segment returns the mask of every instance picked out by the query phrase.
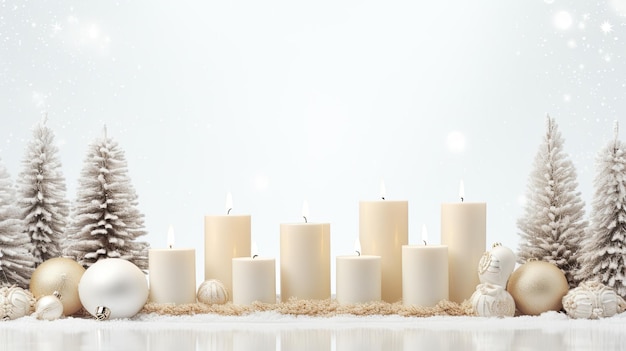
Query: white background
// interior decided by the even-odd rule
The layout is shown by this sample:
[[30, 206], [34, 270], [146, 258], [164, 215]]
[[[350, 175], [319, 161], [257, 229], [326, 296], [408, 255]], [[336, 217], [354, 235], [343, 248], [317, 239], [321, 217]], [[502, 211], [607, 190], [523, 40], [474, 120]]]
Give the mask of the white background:
[[68, 199], [73, 200], [88, 144], [103, 131], [103, 124], [126, 152], [130, 172], [149, 234], [145, 238], [154, 248], [165, 247], [168, 225], [175, 226], [177, 247], [196, 247], [198, 284], [203, 280], [203, 215], [225, 213], [226, 192], [232, 192], [235, 214], [252, 214], [252, 237], [263, 256], [279, 257], [279, 223], [299, 221], [303, 199], [309, 202], [311, 222], [331, 222], [331, 258], [351, 252], [358, 233], [358, 201], [378, 199], [380, 178], [385, 180], [388, 199], [409, 201], [409, 242], [418, 243], [422, 225], [427, 225], [431, 243], [439, 243], [440, 203], [458, 200], [458, 181], [464, 178], [467, 201], [487, 202], [488, 244], [498, 241], [516, 250], [518, 237], [515, 221], [520, 216], [529, 173], [545, 128], [545, 113], [555, 117], [578, 172], [579, 189], [587, 205], [592, 201], [595, 154], [613, 135], [613, 120], [620, 120], [626, 130], [625, 72], [626, 1], [431, 1], [230, 1], [120, 2], [26, 1], [0, 0], [0, 157], [14, 178], [18, 175], [33, 125], [46, 113], [56, 136], [68, 188]]

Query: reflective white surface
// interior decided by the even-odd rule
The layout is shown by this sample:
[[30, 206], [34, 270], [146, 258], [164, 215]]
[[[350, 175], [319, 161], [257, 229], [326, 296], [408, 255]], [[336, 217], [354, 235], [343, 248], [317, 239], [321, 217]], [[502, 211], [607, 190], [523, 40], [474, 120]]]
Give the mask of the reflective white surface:
[[550, 316], [497, 319], [461, 317], [406, 318], [397, 316], [383, 317], [355, 317], [309, 318], [269, 315], [241, 317], [224, 317], [210, 316], [141, 318], [133, 320], [99, 322], [72, 318], [51, 322], [38, 321], [29, 317], [0, 323], [0, 350], [134, 350], [221, 350], [426, 350], [611, 350], [626, 349], [626, 316], [622, 315], [607, 319], [595, 321], [567, 319], [564, 315], [554, 313]]

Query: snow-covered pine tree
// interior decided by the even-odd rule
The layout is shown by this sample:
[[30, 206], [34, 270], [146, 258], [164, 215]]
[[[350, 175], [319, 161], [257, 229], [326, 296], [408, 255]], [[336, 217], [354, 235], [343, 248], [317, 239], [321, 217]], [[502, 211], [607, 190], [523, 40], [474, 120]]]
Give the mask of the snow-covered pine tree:
[[18, 178], [18, 202], [24, 227], [33, 245], [32, 250], [36, 266], [48, 259], [60, 256], [60, 247], [64, 237], [69, 209], [68, 202], [65, 196], [66, 190], [65, 179], [61, 171], [61, 163], [58, 158], [58, 149], [54, 142], [54, 135], [51, 129], [46, 125], [47, 117], [35, 126], [33, 132], [33, 138], [29, 143], [22, 163], [24, 167]]
[[615, 137], [598, 153], [596, 167], [596, 175], [594, 181], [594, 193], [587, 238], [582, 242], [580, 260], [580, 270], [577, 277], [580, 281], [597, 280], [614, 289], [621, 297], [626, 297], [626, 283], [625, 279], [626, 261], [626, 149], [618, 139], [618, 123], [615, 122]]
[[524, 213], [517, 221], [520, 239], [518, 254], [518, 259], [521, 264], [531, 258], [552, 263], [559, 267], [565, 274], [570, 286], [574, 287], [578, 285], [575, 275], [577, 271], [577, 254], [587, 223], [584, 219], [584, 203], [581, 198], [581, 193], [577, 191], [576, 171], [572, 162], [562, 149], [564, 141], [554, 119], [547, 115], [546, 120], [546, 130], [543, 140], [535, 157], [533, 168], [530, 174], [527, 189], [526, 203], [524, 207]]
[[138, 209], [138, 197], [131, 183], [124, 152], [115, 140], [107, 136], [105, 126], [104, 137], [96, 139], [89, 147], [79, 181], [76, 199], [73, 206], [69, 230], [70, 234], [65, 254], [74, 258], [86, 268], [101, 259], [108, 258], [120, 258], [128, 260], [144, 270], [148, 269], [148, 243], [137, 241], [138, 237], [145, 235], [143, 216]]
[[30, 251], [31, 245], [29, 236], [23, 230], [23, 222], [19, 219], [20, 215], [15, 202], [15, 191], [9, 174], [3, 164], [0, 161], [0, 286], [10, 286], [14, 284], [23, 288], [27, 288], [29, 283], [30, 278], [34, 270], [34, 259]]

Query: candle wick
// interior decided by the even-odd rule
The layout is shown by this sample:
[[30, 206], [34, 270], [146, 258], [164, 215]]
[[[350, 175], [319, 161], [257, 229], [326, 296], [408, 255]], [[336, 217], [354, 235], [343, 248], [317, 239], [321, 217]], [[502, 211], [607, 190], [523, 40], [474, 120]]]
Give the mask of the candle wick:
[[381, 200], [385, 200], [385, 197], [384, 196], [380, 197], [383, 199]]
[[360, 255], [361, 257], [361, 252], [357, 250], [355, 250], [359, 257]]
[[305, 216], [303, 216], [305, 223], [308, 223], [307, 217]]
[[230, 213], [232, 209], [233, 208], [229, 208], [227, 212], [227, 214], [231, 214]]
[[256, 254], [252, 256], [253, 259], [259, 256]]
[[172, 249], [173, 247], [173, 245], [171, 244], [169, 244], [169, 249]]
[[461, 202], [464, 202], [464, 197], [461, 197]]
[[426, 240], [423, 240], [425, 246], [427, 246], [427, 244]]

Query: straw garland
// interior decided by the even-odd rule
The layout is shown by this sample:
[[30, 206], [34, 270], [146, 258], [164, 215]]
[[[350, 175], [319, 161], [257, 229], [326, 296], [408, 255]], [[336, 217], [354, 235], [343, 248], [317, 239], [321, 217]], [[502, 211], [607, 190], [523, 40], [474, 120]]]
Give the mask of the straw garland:
[[446, 300], [439, 302], [435, 307], [405, 306], [400, 303], [373, 302], [355, 305], [341, 305], [334, 300], [300, 300], [293, 298], [287, 301], [275, 304], [261, 303], [255, 303], [250, 306], [235, 305], [231, 303], [210, 305], [201, 303], [176, 305], [170, 304], [147, 303], [142, 309], [141, 313], [155, 313], [165, 315], [179, 315], [214, 314], [228, 316], [241, 316], [250, 314], [255, 312], [272, 311], [287, 315], [326, 317], [341, 315], [354, 315], [358, 316], [379, 315], [399, 315], [409, 317], [454, 316], [475, 316], [471, 303], [467, 300], [460, 304]]

